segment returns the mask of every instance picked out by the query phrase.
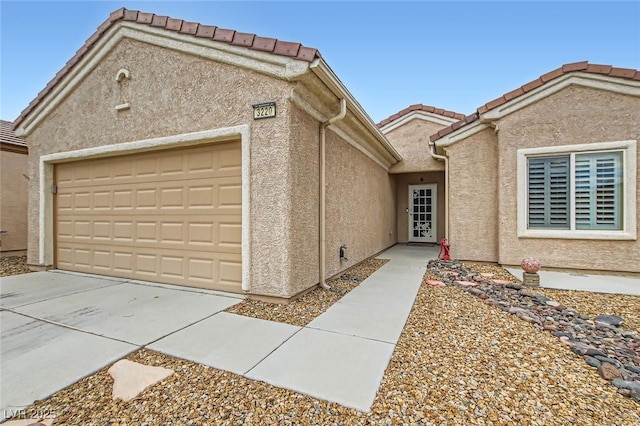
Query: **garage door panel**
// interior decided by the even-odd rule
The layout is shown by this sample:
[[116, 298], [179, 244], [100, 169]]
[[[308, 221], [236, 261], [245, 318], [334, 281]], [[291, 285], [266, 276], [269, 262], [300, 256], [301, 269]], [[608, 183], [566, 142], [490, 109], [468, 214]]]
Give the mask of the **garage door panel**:
[[57, 194], [56, 199], [56, 252], [58, 268], [84, 272], [239, 292], [241, 282], [242, 196], [240, 143], [236, 142], [161, 152], [150, 152], [123, 157], [116, 157], [57, 165], [56, 171]]
[[198, 251], [178, 251], [164, 250], [161, 254], [155, 252], [151, 249], [134, 247], [128, 251], [122, 251], [116, 248], [102, 247], [98, 249], [88, 249], [84, 247], [70, 247], [58, 251], [58, 268], [72, 270], [79, 272], [92, 273], [173, 284], [193, 286], [212, 289], [223, 289], [227, 291], [239, 291], [241, 285], [242, 265], [236, 254], [220, 253], [206, 253]]
[[166, 216], [155, 220], [147, 220], [133, 219], [122, 216], [117, 216], [113, 218], [101, 218], [97, 220], [86, 215], [82, 217], [69, 220], [59, 220], [57, 238], [58, 245], [80, 242], [107, 246], [128, 247], [134, 246], [156, 248], [160, 245], [165, 245], [170, 248], [188, 250], [196, 247], [208, 251], [219, 251], [231, 253], [240, 253], [242, 233], [241, 218], [236, 215], [220, 215], [216, 216], [198, 215], [188, 216], [189, 221], [179, 215]]

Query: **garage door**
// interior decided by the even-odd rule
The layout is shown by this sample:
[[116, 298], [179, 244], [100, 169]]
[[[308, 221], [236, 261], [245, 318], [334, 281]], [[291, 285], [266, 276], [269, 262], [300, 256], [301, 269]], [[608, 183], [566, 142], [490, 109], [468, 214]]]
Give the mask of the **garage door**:
[[241, 291], [241, 159], [240, 141], [187, 148], [161, 151], [60, 164], [56, 166], [56, 265], [58, 269], [237, 292]]

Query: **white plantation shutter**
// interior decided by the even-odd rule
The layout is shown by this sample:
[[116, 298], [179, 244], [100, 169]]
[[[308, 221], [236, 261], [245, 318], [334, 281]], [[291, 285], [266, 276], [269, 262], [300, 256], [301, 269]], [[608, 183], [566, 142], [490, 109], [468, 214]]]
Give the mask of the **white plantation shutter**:
[[622, 152], [607, 152], [603, 153], [575, 154], [575, 207], [576, 229], [621, 229], [622, 203]]
[[568, 229], [570, 225], [569, 214], [569, 156], [561, 156], [559, 157], [551, 157], [529, 158], [528, 163], [528, 228], [545, 228]]

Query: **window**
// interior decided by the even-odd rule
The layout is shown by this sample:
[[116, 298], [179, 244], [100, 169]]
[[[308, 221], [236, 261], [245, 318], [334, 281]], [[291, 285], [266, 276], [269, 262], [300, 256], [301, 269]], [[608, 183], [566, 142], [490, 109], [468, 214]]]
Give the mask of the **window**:
[[[575, 229], [607, 229], [620, 230], [622, 225], [622, 201], [621, 197], [624, 178], [622, 159], [622, 151], [578, 154], [549, 157], [528, 157], [528, 225], [530, 229], [542, 228], [571, 229], [570, 213], [573, 209], [575, 219]], [[571, 184], [574, 189], [572, 198]]]
[[518, 235], [526, 237], [554, 238], [635, 239], [637, 214], [635, 209], [636, 165], [636, 141], [624, 141], [559, 147], [524, 149], [518, 151]]

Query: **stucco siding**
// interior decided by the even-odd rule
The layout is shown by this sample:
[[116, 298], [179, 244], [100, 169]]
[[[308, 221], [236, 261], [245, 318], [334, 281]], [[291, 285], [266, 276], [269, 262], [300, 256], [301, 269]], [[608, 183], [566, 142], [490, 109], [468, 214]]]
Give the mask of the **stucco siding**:
[[28, 171], [28, 155], [7, 151], [0, 151], [0, 229], [7, 232], [0, 234], [0, 252], [4, 254], [24, 254], [27, 248], [27, 206], [29, 183], [27, 175]]
[[498, 261], [498, 222], [502, 220], [505, 209], [498, 201], [498, 163], [497, 140], [492, 129], [487, 129], [445, 149], [450, 159], [449, 173], [450, 197], [449, 212], [450, 210], [449, 242], [451, 246], [451, 256], [457, 259], [494, 262]]
[[289, 289], [290, 297], [318, 283], [319, 279], [319, 131], [320, 122], [294, 105], [291, 105], [291, 129], [292, 187], [292, 201], [290, 213], [292, 227], [290, 244], [293, 255], [291, 260], [292, 274]]
[[407, 211], [409, 198], [409, 185], [415, 185], [435, 183], [437, 186], [437, 241], [440, 241], [445, 236], [445, 201], [444, 172], [428, 172], [424, 173], [408, 173], [395, 175], [396, 183], [396, 207], [398, 243], [407, 243], [409, 232], [409, 215]]
[[[326, 159], [327, 168], [326, 193], [326, 224], [327, 276], [331, 276], [394, 244], [397, 240], [395, 206], [395, 183], [394, 176], [340, 138], [329, 128], [326, 139], [327, 144]], [[339, 246], [346, 244], [349, 262], [339, 262]]]
[[[640, 272], [640, 243], [636, 241], [549, 239], [527, 238], [517, 238], [517, 221], [516, 154], [518, 149], [551, 146], [557, 146], [627, 140], [640, 140], [640, 98], [600, 90], [576, 86], [571, 86], [501, 119], [498, 124], [500, 130], [498, 134], [500, 150], [499, 176], [500, 182], [500, 228], [499, 237], [500, 251], [499, 262], [505, 264], [519, 264], [524, 256], [533, 256], [539, 258], [543, 266], [549, 267]], [[636, 203], [640, 198], [640, 192], [636, 196]], [[638, 163], [640, 165], [640, 149]]]
[[409, 121], [401, 126], [390, 131], [385, 134], [387, 138], [404, 159], [391, 167], [390, 173], [402, 173], [413, 172], [436, 171], [444, 170], [444, 164], [432, 158], [429, 152], [429, 136], [436, 133], [446, 126], [416, 118]]
[[[254, 72], [124, 38], [70, 94], [27, 138], [31, 147], [29, 172], [32, 182], [39, 182], [39, 159], [41, 155], [79, 149], [246, 124], [250, 126], [251, 162], [251, 197], [252, 293], [282, 295], [284, 284], [291, 281], [290, 223], [291, 197], [291, 170], [290, 166], [288, 98], [293, 84]], [[38, 264], [38, 222], [39, 185], [32, 185], [29, 195], [29, 263]], [[251, 104], [275, 100], [278, 108], [278, 117], [253, 121]], [[124, 80], [121, 87], [114, 78], [120, 68], [129, 69], [131, 80]], [[127, 101], [132, 105], [129, 110], [118, 112], [113, 107]]]

